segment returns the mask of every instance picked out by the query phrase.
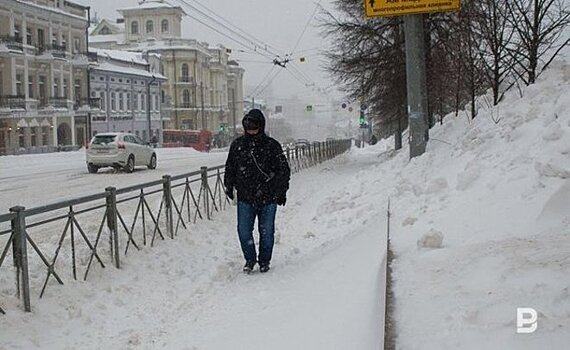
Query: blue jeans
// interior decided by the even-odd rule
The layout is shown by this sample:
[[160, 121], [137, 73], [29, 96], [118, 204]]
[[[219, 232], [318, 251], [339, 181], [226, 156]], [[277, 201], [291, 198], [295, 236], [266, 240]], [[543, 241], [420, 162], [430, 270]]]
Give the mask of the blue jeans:
[[[275, 220], [277, 205], [272, 203], [259, 207], [253, 205], [242, 201], [238, 201], [237, 210], [237, 226], [239, 239], [245, 260], [249, 262], [253, 262], [257, 261], [260, 265], [269, 264], [271, 259], [274, 242]], [[259, 255], [257, 259], [256, 248], [253, 233], [255, 218], [257, 217], [258, 221], [259, 243]]]

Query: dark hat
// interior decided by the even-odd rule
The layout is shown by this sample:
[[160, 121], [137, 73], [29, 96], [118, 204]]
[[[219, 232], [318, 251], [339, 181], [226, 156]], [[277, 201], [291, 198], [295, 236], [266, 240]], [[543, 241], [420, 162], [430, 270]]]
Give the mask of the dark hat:
[[263, 131], [265, 126], [265, 118], [261, 110], [257, 109], [252, 109], [245, 115], [242, 121], [243, 126], [244, 130], [248, 130], [261, 129], [261, 131]]

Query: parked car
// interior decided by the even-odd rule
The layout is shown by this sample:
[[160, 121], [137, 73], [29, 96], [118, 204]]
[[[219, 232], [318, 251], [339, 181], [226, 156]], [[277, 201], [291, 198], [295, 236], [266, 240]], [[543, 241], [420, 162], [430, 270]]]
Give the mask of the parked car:
[[122, 168], [125, 172], [130, 173], [134, 170], [135, 166], [146, 166], [150, 169], [155, 169], [157, 165], [157, 158], [153, 148], [137, 136], [129, 133], [119, 133], [113, 132], [111, 133], [99, 133], [93, 137], [87, 148], [86, 155], [87, 168], [90, 173], [96, 173], [101, 167], [112, 167], [116, 169]]

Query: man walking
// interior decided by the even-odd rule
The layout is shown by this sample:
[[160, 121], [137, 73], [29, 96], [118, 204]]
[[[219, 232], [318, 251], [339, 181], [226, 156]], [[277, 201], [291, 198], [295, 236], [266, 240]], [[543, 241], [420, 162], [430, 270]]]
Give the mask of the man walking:
[[[274, 244], [275, 220], [277, 205], [286, 205], [286, 193], [289, 187], [290, 169], [280, 143], [265, 134], [265, 117], [259, 109], [252, 109], [243, 118], [244, 135], [234, 140], [231, 145], [225, 167], [224, 183], [226, 190], [226, 194], [230, 199], [234, 200], [234, 189], [237, 190], [237, 224], [238, 234], [245, 261], [243, 272], [251, 273], [255, 265], [259, 263], [261, 273], [267, 272], [270, 268], [270, 263]], [[257, 255], [253, 232], [256, 216], [258, 221], [259, 243], [259, 255]]]

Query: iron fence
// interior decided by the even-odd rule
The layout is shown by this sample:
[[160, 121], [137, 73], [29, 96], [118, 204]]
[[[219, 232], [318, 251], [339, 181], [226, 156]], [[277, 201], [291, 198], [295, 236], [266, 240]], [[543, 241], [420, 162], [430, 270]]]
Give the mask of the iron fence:
[[[176, 176], [164, 175], [161, 179], [124, 188], [107, 187], [103, 192], [33, 208], [18, 206], [11, 207], [9, 213], [0, 215], [0, 282], [3, 286], [0, 294], [13, 294], [20, 300], [24, 310], [31, 311], [31, 293], [37, 293], [41, 299], [50, 285], [58, 284], [63, 285], [66, 278], [62, 271], [65, 267], [72, 269], [67, 277], [77, 281], [80, 272], [82, 280], [87, 280], [90, 272], [97, 267], [104, 269], [111, 264], [120, 269], [122, 256], [126, 256], [131, 249], [140, 250], [145, 246], [154, 246], [158, 240], [175, 239], [181, 228], [187, 230], [200, 219], [212, 220], [215, 213], [226, 209], [231, 203], [225, 194], [223, 184], [224, 164]], [[298, 148], [285, 150], [293, 173], [343, 153], [351, 147], [351, 140], [316, 143], [304, 149]], [[11, 251], [15, 282], [13, 288], [6, 287], [9, 276], [8, 269], [1, 269]], [[0, 313], [5, 313], [0, 305]]]

